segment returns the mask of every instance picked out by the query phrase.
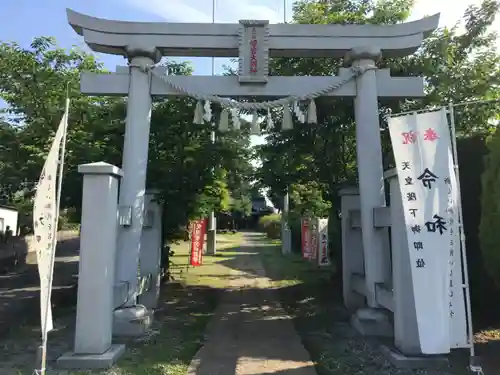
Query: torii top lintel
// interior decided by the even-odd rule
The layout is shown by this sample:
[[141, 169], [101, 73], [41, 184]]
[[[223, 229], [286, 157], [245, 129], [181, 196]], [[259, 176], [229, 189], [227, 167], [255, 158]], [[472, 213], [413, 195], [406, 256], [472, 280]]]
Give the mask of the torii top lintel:
[[[191, 56], [238, 57], [241, 29], [241, 24], [145, 22], [130, 22], [102, 19], [89, 16], [67, 9], [68, 22], [77, 33], [83, 36], [86, 43], [93, 51], [111, 54], [124, 55], [125, 48], [131, 44], [155, 47], [165, 56]], [[411, 54], [419, 48], [423, 40], [433, 32], [438, 26], [440, 14], [435, 15], [411, 22], [393, 25], [320, 25], [298, 24], [272, 24], [267, 26], [267, 43], [270, 57], [330, 57], [341, 58], [354, 47], [377, 46], [385, 57], [399, 57]], [[267, 21], [255, 21], [259, 23], [267, 23]]]

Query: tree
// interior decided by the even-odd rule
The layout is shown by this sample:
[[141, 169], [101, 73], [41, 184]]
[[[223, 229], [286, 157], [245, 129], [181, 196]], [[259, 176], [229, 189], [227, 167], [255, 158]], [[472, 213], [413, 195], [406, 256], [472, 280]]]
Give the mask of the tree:
[[500, 217], [500, 131], [498, 128], [488, 143], [489, 153], [485, 159], [485, 169], [482, 176], [481, 221], [479, 229], [479, 234], [484, 267], [488, 274], [498, 287], [500, 287], [500, 252], [498, 246], [500, 238], [499, 231]]
[[[2, 142], [0, 149], [0, 186], [10, 189], [5, 199], [13, 203], [13, 193], [20, 191], [24, 181], [32, 182], [26, 194], [28, 203], [33, 193], [34, 185], [38, 179], [49, 147], [64, 110], [64, 103], [67, 89], [71, 98], [66, 160], [62, 196], [62, 208], [76, 208], [75, 219], [79, 219], [81, 199], [81, 177], [77, 170], [77, 165], [101, 160], [121, 166], [126, 110], [126, 98], [102, 97], [87, 97], [79, 93], [79, 76], [82, 71], [104, 72], [101, 64], [91, 55], [77, 49], [67, 51], [58, 47], [52, 38], [35, 38], [29, 49], [25, 49], [14, 43], [0, 43], [0, 96], [9, 106], [0, 125], [0, 135]], [[229, 210], [231, 188], [239, 195], [244, 194], [245, 175], [249, 169], [247, 158], [248, 151], [248, 132], [220, 134], [214, 146], [210, 141], [210, 132], [216, 124], [194, 125], [192, 119], [195, 102], [189, 98], [173, 97], [168, 100], [154, 100], [151, 124], [147, 187], [161, 189], [161, 199], [165, 205], [164, 223], [165, 235], [169, 238], [192, 217], [206, 214], [209, 209]], [[186, 63], [176, 63], [168, 61], [169, 74], [192, 74], [192, 68]], [[30, 205], [22, 205], [31, 211]]]
[[[454, 103], [499, 98], [500, 60], [495, 45], [496, 34], [488, 31], [499, 8], [498, 1], [486, 0], [478, 6], [470, 6], [464, 14], [465, 31], [461, 33], [459, 27], [441, 28], [425, 41], [421, 49], [414, 55], [404, 58], [383, 58], [377, 65], [381, 68], [390, 68], [392, 76], [407, 76], [424, 75], [427, 97], [417, 100], [380, 100], [381, 134], [385, 168], [394, 167], [390, 140], [384, 115], [390, 111], [395, 112], [445, 105], [450, 102]], [[351, 99], [320, 98], [316, 102], [318, 109], [318, 124], [294, 124], [294, 129], [286, 132], [269, 132], [267, 144], [257, 150], [263, 164], [256, 174], [261, 185], [269, 187], [271, 196], [282, 197], [287, 187], [296, 184], [316, 183], [324, 200], [331, 202], [333, 211], [340, 206], [336, 191], [343, 185], [357, 183], [357, 172], [353, 104]], [[382, 1], [362, 0], [338, 0], [334, 1], [300, 0], [294, 6], [293, 22], [321, 24], [335, 23], [346, 24], [393, 24], [403, 22], [407, 19], [413, 4], [413, 0], [386, 0]], [[342, 59], [320, 59], [281, 58], [272, 60], [272, 75], [333, 75], [343, 64]], [[456, 122], [458, 134], [464, 136], [478, 132], [489, 133], [493, 125], [488, 121], [499, 114], [493, 103], [479, 106], [463, 106], [456, 109]], [[291, 203], [292, 208], [297, 197], [293, 196]], [[308, 204], [313, 208], [313, 200]], [[274, 122], [279, 123], [279, 117]]]

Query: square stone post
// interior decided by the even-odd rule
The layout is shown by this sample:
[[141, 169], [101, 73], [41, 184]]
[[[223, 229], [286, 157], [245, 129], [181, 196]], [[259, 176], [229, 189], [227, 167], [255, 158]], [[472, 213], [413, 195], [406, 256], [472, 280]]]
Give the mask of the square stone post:
[[346, 308], [351, 311], [364, 307], [366, 297], [352, 290], [352, 274], [364, 275], [364, 270], [363, 249], [361, 233], [361, 228], [353, 228], [350, 213], [353, 211], [359, 211], [360, 207], [360, 203], [359, 190], [354, 187], [340, 189], [339, 194], [341, 197], [341, 219], [342, 241], [342, 263], [343, 285], [343, 297]]
[[143, 305], [148, 309], [157, 309], [160, 289], [160, 268], [162, 248], [162, 206], [155, 200], [159, 192], [155, 190], [146, 190], [145, 202], [146, 218], [141, 239], [140, 268], [140, 273], [141, 277], [150, 277], [149, 289], [143, 292], [139, 297], [139, 303]]
[[58, 365], [63, 368], [84, 369], [110, 368], [124, 350], [124, 345], [112, 345], [112, 324], [114, 304], [113, 288], [114, 282], [117, 228], [117, 210], [118, 182], [123, 173], [118, 167], [102, 162], [79, 165], [78, 171], [84, 175], [83, 180], [82, 210], [81, 227], [77, 312], [75, 332], [74, 352], [65, 354], [58, 359]]
[[[144, 198], [148, 157], [149, 136], [152, 106], [151, 90], [151, 74], [140, 68], [154, 65], [162, 58], [159, 52], [155, 47], [138, 45], [131, 45], [126, 47], [126, 53], [130, 63], [130, 76], [122, 167], [124, 175], [120, 189], [119, 203], [121, 227], [118, 236], [118, 250], [116, 276], [116, 282], [127, 285], [127, 296], [123, 307], [133, 307], [136, 303], [138, 279], [137, 274], [140, 250], [140, 242], [144, 217]], [[118, 293], [122, 288], [116, 288]], [[122, 297], [117, 295], [117, 299]]]
[[[367, 304], [371, 308], [379, 307], [376, 298], [376, 283], [384, 283], [384, 230], [376, 229], [374, 225], [374, 208], [386, 206], [384, 186], [382, 152], [380, 134], [379, 114], [377, 84], [377, 78], [375, 70], [369, 70], [356, 78], [357, 95], [354, 102], [356, 127], [356, 140], [361, 216], [362, 240], [364, 255], [364, 268]], [[380, 48], [372, 46], [352, 48], [346, 59], [354, 65], [363, 68], [375, 65], [381, 54]]]
[[386, 177], [390, 185], [391, 238], [392, 248], [392, 257], [394, 316], [394, 335], [395, 345], [404, 355], [420, 355], [420, 348], [414, 296], [412, 284], [411, 271], [411, 264], [409, 255], [405, 222], [402, 198], [400, 190], [398, 177], [395, 169], [386, 172]]
[[287, 190], [283, 199], [283, 209], [281, 215], [281, 230], [282, 254], [287, 254], [291, 253], [291, 232], [289, 224], [289, 195]]

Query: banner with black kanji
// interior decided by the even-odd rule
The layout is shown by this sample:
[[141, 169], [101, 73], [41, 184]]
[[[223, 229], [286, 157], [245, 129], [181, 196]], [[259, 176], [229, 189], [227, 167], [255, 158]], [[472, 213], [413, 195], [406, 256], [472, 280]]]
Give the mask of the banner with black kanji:
[[[417, 321], [421, 350], [423, 354], [441, 354], [449, 352], [451, 347], [457, 347], [455, 333], [458, 320], [461, 326], [465, 319], [456, 319], [457, 310], [465, 311], [463, 303], [458, 302], [458, 306], [452, 306], [453, 287], [449, 281], [455, 278], [452, 270], [460, 265], [453, 264], [456, 255], [460, 256], [455, 243], [454, 218], [457, 203], [456, 188], [456, 180], [454, 175], [451, 139], [445, 110], [389, 118], [389, 127], [403, 205], [411, 270]], [[460, 285], [460, 290], [463, 302], [463, 291]], [[460, 330], [459, 335], [463, 334], [464, 330]]]

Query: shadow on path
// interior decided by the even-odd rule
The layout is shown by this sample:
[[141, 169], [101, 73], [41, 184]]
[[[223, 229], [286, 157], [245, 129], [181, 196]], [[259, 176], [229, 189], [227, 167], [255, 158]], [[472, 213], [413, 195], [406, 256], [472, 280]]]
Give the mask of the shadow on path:
[[[35, 254], [31, 253], [25, 256], [26, 261], [9, 268], [9, 272], [0, 275], [0, 339], [25, 324], [31, 324], [40, 325], [40, 302], [39, 277]], [[54, 275], [52, 296], [53, 316], [59, 315], [76, 305], [76, 298], [78, 267], [78, 250], [79, 238], [62, 241], [58, 245], [54, 269]]]
[[280, 305], [276, 291], [272, 289], [271, 281], [267, 278], [258, 253], [252, 250], [256, 245], [251, 234], [245, 233], [247, 243], [241, 246], [237, 256], [220, 262], [231, 269], [230, 288], [222, 294], [218, 307], [207, 328], [207, 341], [192, 361], [188, 374], [205, 375], [229, 375], [274, 374], [315, 375], [314, 365], [295, 330], [291, 318]]

